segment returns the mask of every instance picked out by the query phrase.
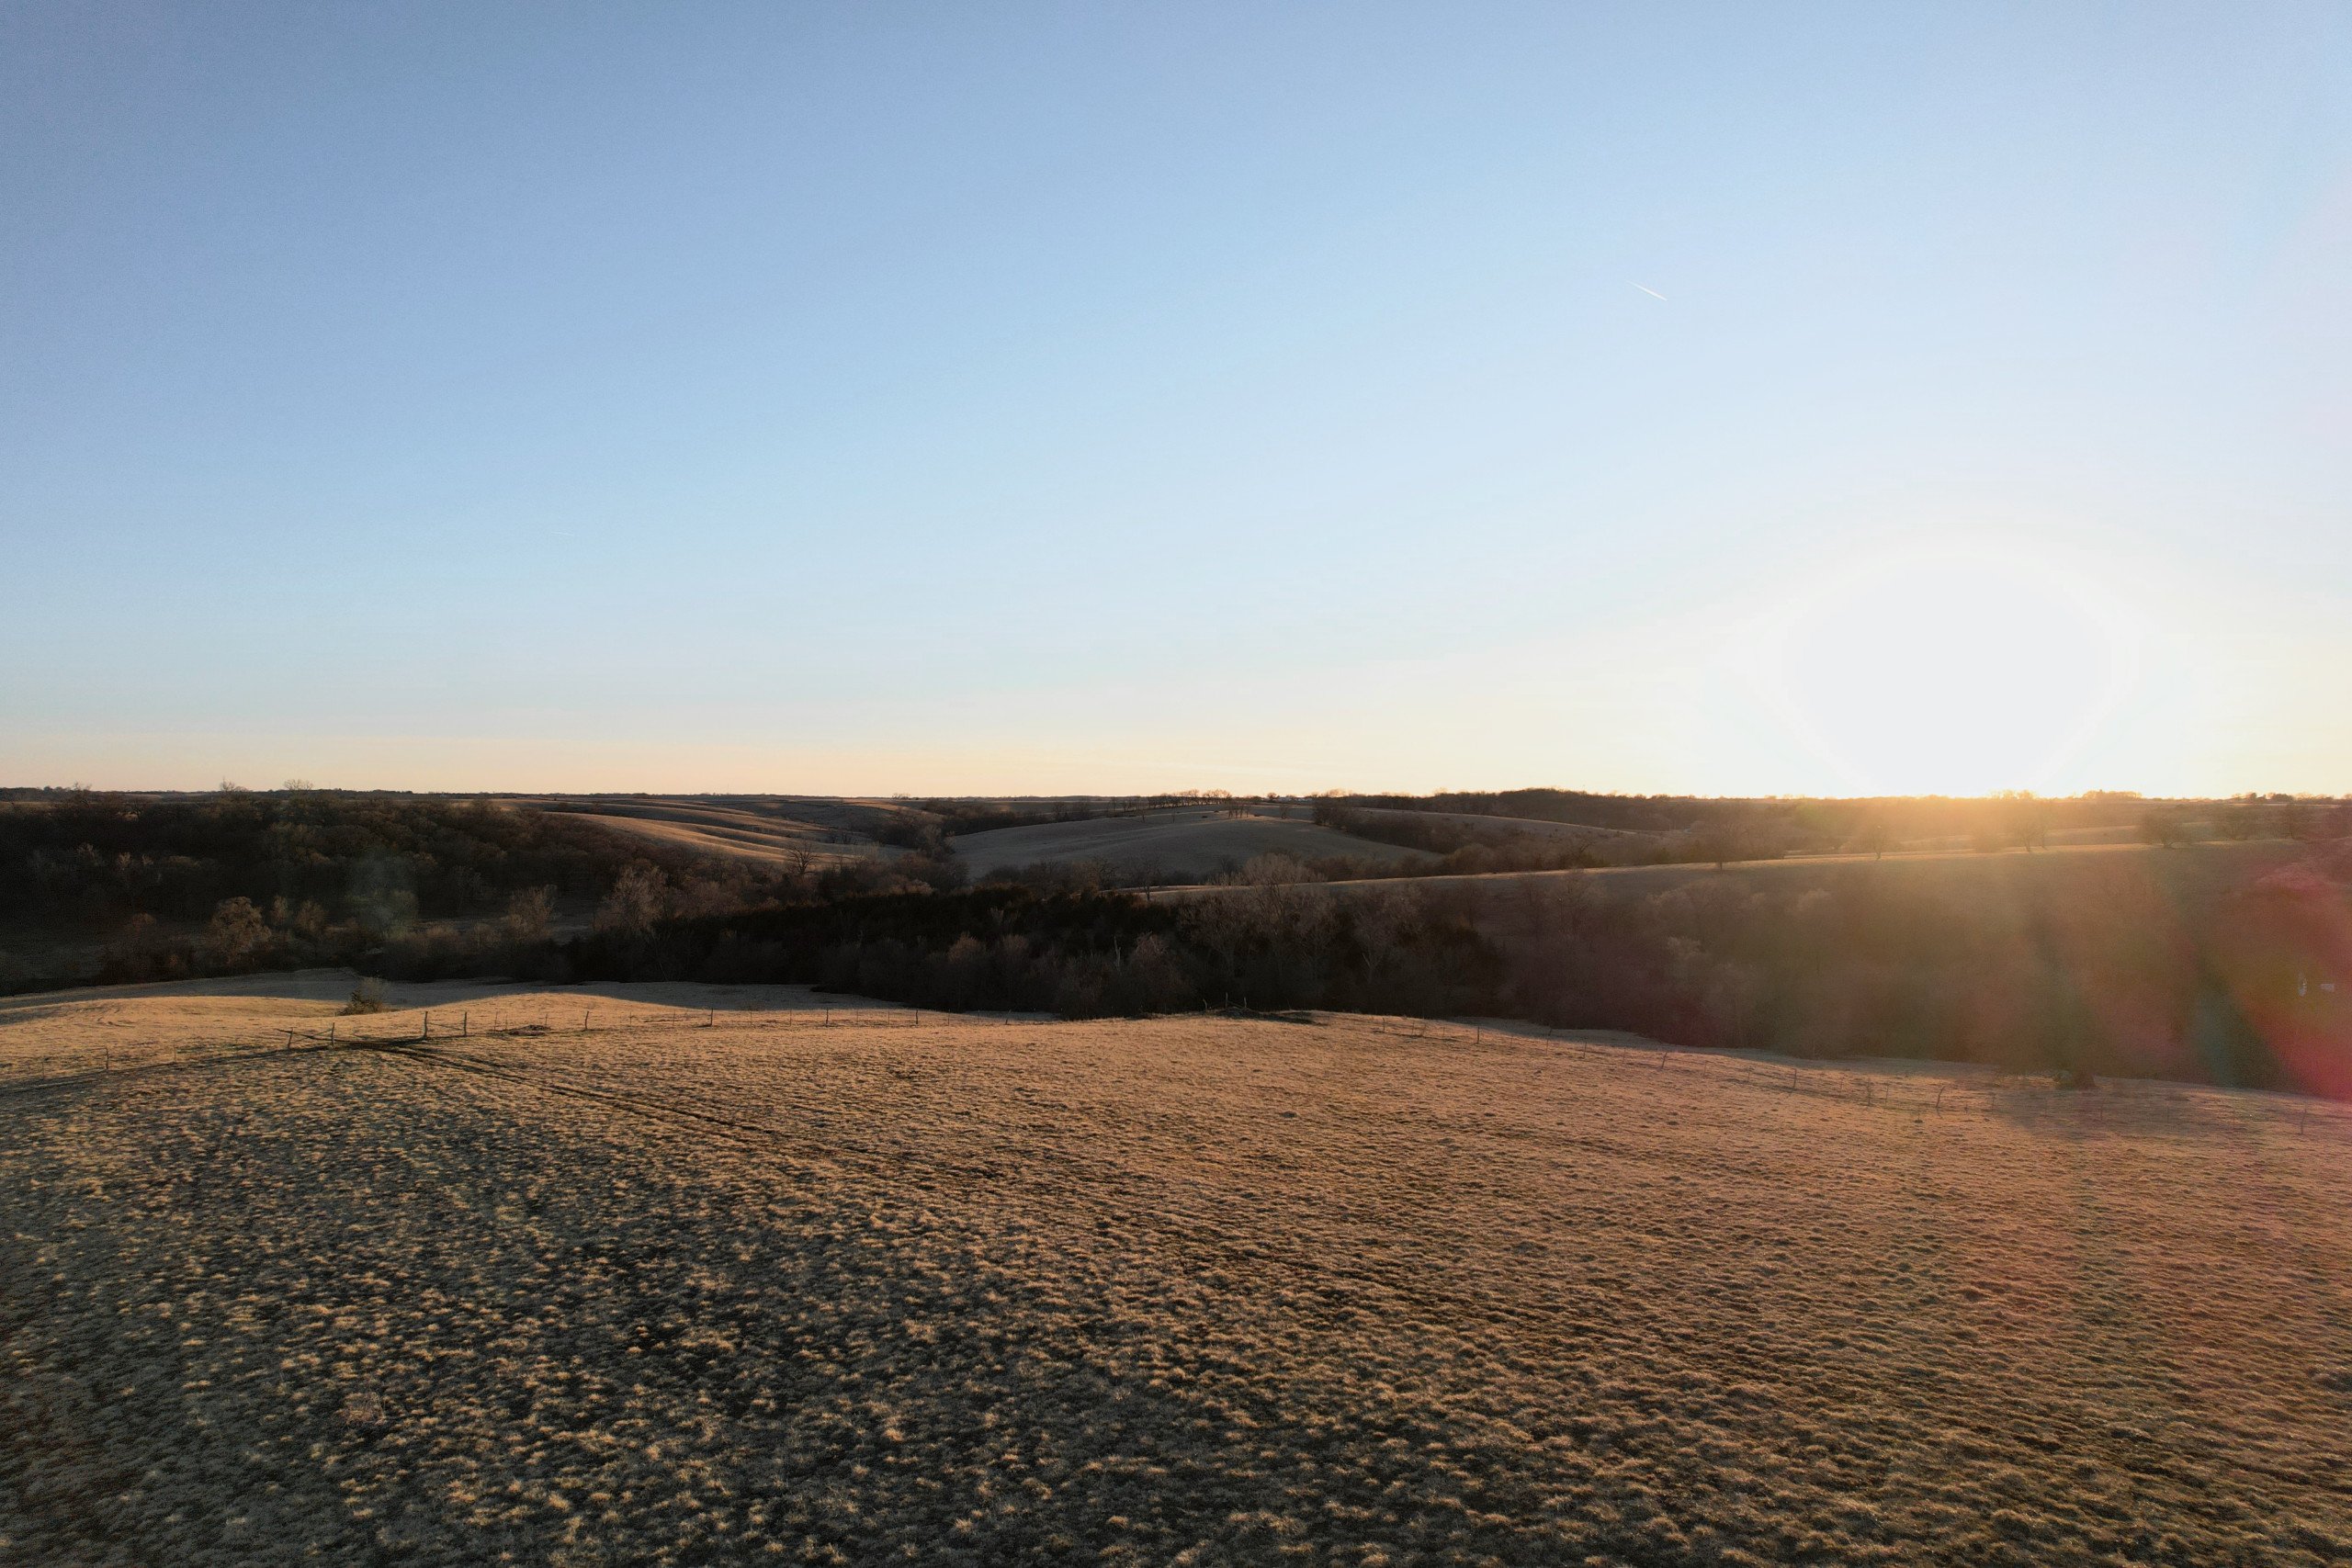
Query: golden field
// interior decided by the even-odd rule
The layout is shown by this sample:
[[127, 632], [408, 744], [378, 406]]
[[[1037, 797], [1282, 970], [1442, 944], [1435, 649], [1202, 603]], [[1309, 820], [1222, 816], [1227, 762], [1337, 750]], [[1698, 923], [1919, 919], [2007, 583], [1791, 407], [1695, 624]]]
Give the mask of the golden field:
[[0, 1003], [0, 1562], [34, 1563], [520, 1562], [2324, 1562], [2352, 1557], [2352, 1249], [2346, 1221], [2352, 1130], [2333, 1111], [2282, 1098], [2126, 1083], [2085, 1095], [1926, 1067], [1827, 1068], [1485, 1026], [1324, 1015], [1065, 1023], [916, 1014], [763, 988], [396, 987], [390, 1014], [334, 1018], [350, 976], [327, 974]]

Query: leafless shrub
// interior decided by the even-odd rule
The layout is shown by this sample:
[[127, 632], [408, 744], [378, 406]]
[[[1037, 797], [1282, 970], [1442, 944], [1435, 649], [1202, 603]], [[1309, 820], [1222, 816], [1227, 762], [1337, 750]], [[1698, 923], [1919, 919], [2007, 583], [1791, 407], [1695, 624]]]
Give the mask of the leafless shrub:
[[600, 906], [595, 916], [595, 929], [601, 932], [627, 936], [642, 936], [650, 932], [664, 912], [668, 884], [662, 871], [648, 863], [636, 862], [623, 868], [608, 896]]
[[208, 924], [204, 944], [207, 956], [214, 964], [226, 968], [238, 968], [253, 961], [268, 947], [272, 936], [262, 913], [250, 899], [241, 896], [220, 902]]
[[508, 901], [503, 919], [504, 929], [509, 938], [517, 942], [534, 942], [545, 940], [549, 933], [554, 909], [554, 889], [546, 886], [515, 893]]
[[1311, 883], [1322, 880], [1306, 863], [1290, 854], [1275, 852], [1257, 855], [1246, 863], [1233, 879], [1240, 885], [1260, 887]]

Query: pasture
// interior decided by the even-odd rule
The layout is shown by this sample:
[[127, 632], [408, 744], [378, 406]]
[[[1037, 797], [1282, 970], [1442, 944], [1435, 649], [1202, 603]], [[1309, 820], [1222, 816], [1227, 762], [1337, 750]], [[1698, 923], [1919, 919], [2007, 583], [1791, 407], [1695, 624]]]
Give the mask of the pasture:
[[409, 987], [376, 1017], [337, 1016], [346, 974], [14, 998], [0, 1021], [0, 1561], [33, 1562], [2341, 1562], [2352, 1550], [2349, 1128], [2336, 1110], [2278, 1097], [2133, 1083], [2079, 1096], [1950, 1068], [1816, 1066], [1500, 1026], [1329, 1015], [1060, 1022], [923, 1014], [778, 988]]
[[873, 836], [878, 827], [914, 814], [888, 803], [771, 796], [622, 796], [515, 797], [519, 804], [581, 816], [616, 832], [689, 850], [800, 868], [852, 859], [873, 858], [882, 852]]

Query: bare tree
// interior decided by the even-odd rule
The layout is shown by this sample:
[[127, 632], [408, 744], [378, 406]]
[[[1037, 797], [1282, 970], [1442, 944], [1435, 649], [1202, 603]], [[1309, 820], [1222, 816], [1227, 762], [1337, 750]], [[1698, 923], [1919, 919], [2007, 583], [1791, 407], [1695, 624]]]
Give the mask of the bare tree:
[[237, 897], [219, 903], [207, 927], [205, 948], [216, 963], [233, 967], [247, 961], [266, 947], [270, 939], [269, 928], [259, 908], [248, 897]]
[[503, 921], [507, 935], [516, 942], [534, 942], [544, 940], [549, 933], [554, 908], [554, 889], [542, 886], [517, 892], [508, 900]]
[[1995, 797], [1994, 812], [2002, 838], [2006, 842], [2019, 845], [2030, 852], [2046, 846], [2050, 810], [2048, 804], [2030, 791], [2004, 791]]
[[666, 877], [659, 868], [639, 860], [622, 869], [610, 894], [599, 908], [594, 923], [597, 931], [639, 937], [649, 932], [663, 912], [667, 890]]

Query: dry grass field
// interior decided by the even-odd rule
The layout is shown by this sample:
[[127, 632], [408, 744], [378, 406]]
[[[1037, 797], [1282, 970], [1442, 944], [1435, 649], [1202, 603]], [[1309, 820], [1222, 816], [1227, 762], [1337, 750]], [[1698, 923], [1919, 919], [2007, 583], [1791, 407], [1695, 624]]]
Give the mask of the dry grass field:
[[909, 813], [903, 808], [881, 802], [734, 796], [556, 796], [515, 797], [519, 803], [583, 816], [612, 830], [703, 852], [796, 866], [874, 857], [882, 851], [872, 836], [878, 826]]
[[348, 976], [17, 999], [0, 1008], [0, 1558], [27, 1563], [1253, 1562], [2324, 1562], [2352, 1556], [2351, 1131], [2334, 1111], [2277, 1098], [2125, 1084], [2084, 1096], [1891, 1065], [1857, 1072], [1459, 1026], [1344, 1017], [1057, 1023], [837, 1010], [802, 992], [647, 987], [548, 996], [480, 985], [395, 989], [434, 1011], [334, 1018]]
[[[1731, 862], [1722, 867], [1705, 862], [1608, 865], [1560, 870], [1441, 874], [1412, 878], [1416, 888], [1488, 896], [1568, 880], [1591, 879], [1610, 892], [1642, 896], [1701, 882], [1760, 891], [1829, 875], [1860, 874], [1904, 879], [1947, 879], [1960, 887], [2061, 874], [2066, 866], [2102, 860], [2119, 864], [2145, 862], [2167, 880], [2211, 888], [2308, 857], [2308, 846], [2273, 840], [2166, 848], [2139, 843], [2075, 842], [2033, 851], [1908, 851], [1885, 854], [1839, 853]], [[1225, 896], [1226, 886], [1206, 885], [1153, 889], [1149, 896], [1158, 902]], [[1338, 891], [1391, 889], [1397, 884], [1390, 878], [1336, 881], [1318, 886]]]
[[1666, 836], [1655, 831], [1481, 814], [1357, 807], [1350, 808], [1358, 816], [1386, 823], [1436, 825], [1465, 829], [1499, 838], [1522, 837], [1558, 840], [1594, 844], [1612, 840], [1645, 841]]
[[1097, 861], [1123, 870], [1154, 871], [1170, 881], [1204, 879], [1262, 854], [1281, 853], [1305, 860], [1339, 856], [1391, 864], [1413, 858], [1414, 852], [1339, 832], [1306, 820], [1262, 815], [1229, 816], [1207, 807], [1157, 811], [1146, 818], [1113, 817], [995, 829], [961, 835], [951, 841], [978, 876], [1021, 865]]

